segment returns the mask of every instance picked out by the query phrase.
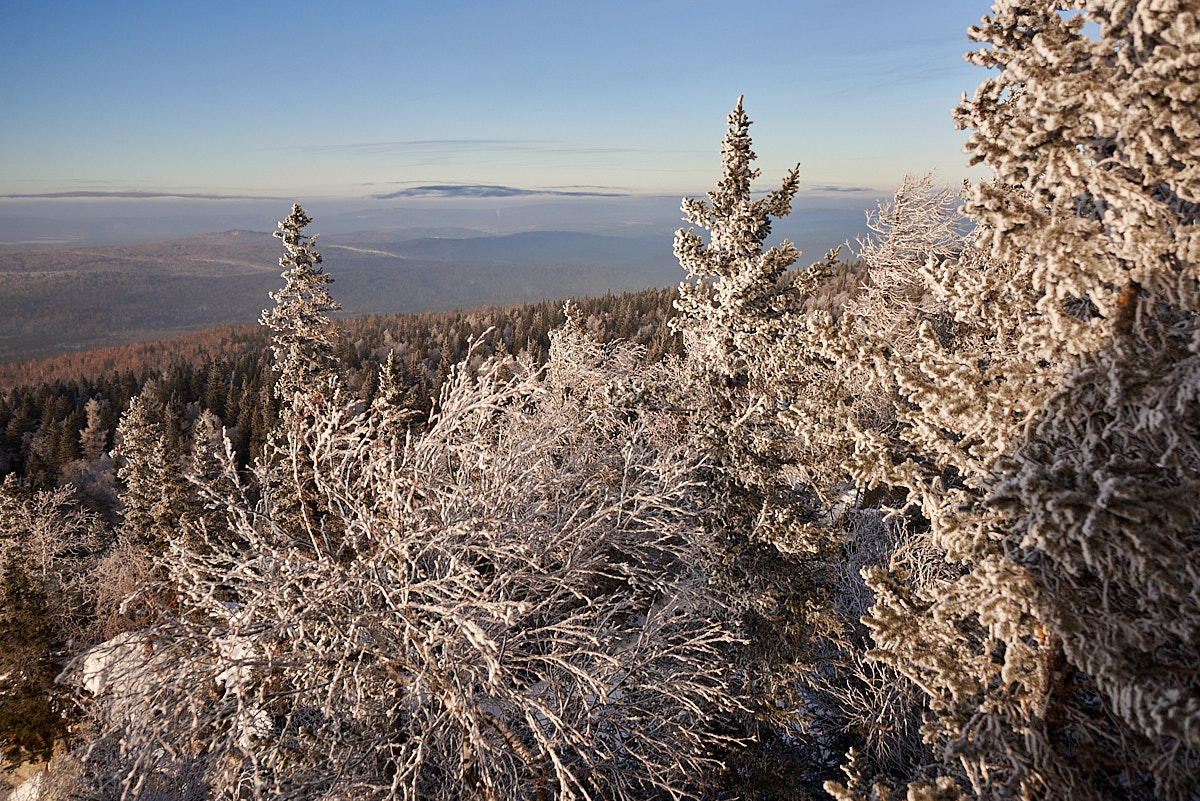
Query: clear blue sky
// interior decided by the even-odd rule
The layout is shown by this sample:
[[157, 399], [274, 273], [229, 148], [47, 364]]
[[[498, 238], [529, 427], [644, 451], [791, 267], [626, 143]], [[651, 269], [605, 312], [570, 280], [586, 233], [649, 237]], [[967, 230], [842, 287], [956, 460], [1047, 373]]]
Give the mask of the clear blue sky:
[[541, 190], [679, 194], [702, 192], [714, 184], [725, 115], [743, 93], [765, 186], [798, 160], [805, 191], [890, 190], [906, 173], [932, 169], [952, 183], [965, 176], [964, 133], [954, 131], [949, 110], [987, 74], [961, 60], [970, 45], [964, 31], [989, 10], [980, 0], [788, 0], [740, 3], [678, 0], [475, 2], [444, 0], [305, 2], [3, 0], [0, 17], [0, 196], [68, 192], [151, 192], [290, 197], [360, 197], [431, 184], [499, 185]]

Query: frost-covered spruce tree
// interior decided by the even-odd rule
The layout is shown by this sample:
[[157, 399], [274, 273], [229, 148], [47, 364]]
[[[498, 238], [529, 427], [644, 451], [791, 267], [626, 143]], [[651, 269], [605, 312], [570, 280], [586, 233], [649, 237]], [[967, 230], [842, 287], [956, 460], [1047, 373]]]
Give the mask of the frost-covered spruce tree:
[[405, 392], [403, 382], [404, 369], [400, 360], [396, 355], [394, 350], [391, 350], [378, 375], [378, 385], [373, 404], [387, 409], [398, 410], [403, 408], [403, 400]]
[[[1197, 256], [1200, 161], [1200, 64], [1195, 57], [1200, 38], [1193, 4], [1086, 2], [1082, 18], [1064, 14], [1067, 3], [1000, 2], [971, 35], [991, 47], [970, 56], [979, 65], [1000, 68], [958, 112], [961, 124], [974, 130], [967, 149], [996, 172], [997, 181], [976, 187], [967, 206], [981, 233], [975, 271], [950, 263], [930, 272], [955, 298], [955, 318], [977, 330], [996, 322], [996, 334], [976, 351], [943, 345], [930, 329], [912, 367], [892, 369], [909, 398], [915, 458], [892, 460], [883, 443], [862, 445], [858, 453], [919, 496], [939, 542], [969, 571], [957, 582], [927, 591], [914, 590], [900, 572], [877, 569], [869, 576], [879, 598], [868, 619], [882, 657], [918, 682], [931, 700], [926, 734], [962, 765], [975, 793], [986, 797], [1194, 798], [1200, 714], [1196, 677], [1200, 587], [1190, 559], [1200, 544], [1198, 486]], [[948, 468], [939, 481], [919, 476], [930, 463]], [[860, 797], [861, 786], [836, 789], [840, 798]], [[1085, 20], [1098, 26], [1095, 39], [1086, 35]]]
[[190, 509], [190, 518], [183, 533], [190, 538], [186, 545], [193, 548], [203, 548], [203, 538], [197, 536], [198, 532], [204, 531], [204, 538], [219, 539], [229, 535], [229, 525], [221, 504], [211, 502], [211, 496], [229, 493], [235, 488], [229, 484], [224, 468], [227, 457], [226, 450], [232, 447], [225, 428], [219, 417], [210, 411], [204, 410], [192, 424], [191, 447], [184, 473], [193, 486], [204, 488], [206, 494], [198, 493]]
[[778, 419], [790, 388], [780, 385], [794, 376], [783, 343], [801, 315], [803, 297], [799, 283], [781, 279], [800, 254], [788, 240], [764, 250], [773, 219], [788, 215], [799, 184], [798, 167], [787, 173], [780, 188], [760, 198], [753, 197], [751, 183], [759, 175], [749, 133], [750, 122], [740, 100], [728, 119], [728, 130], [722, 145], [722, 178], [706, 200], [685, 197], [682, 207], [686, 220], [707, 230], [708, 239], [691, 229], [676, 232], [675, 254], [690, 278], [681, 284], [676, 305], [681, 314], [671, 324], [683, 333], [695, 404], [692, 422], [694, 440], [711, 460], [714, 472], [713, 488], [724, 495], [729, 527], [789, 553], [811, 553], [824, 546], [818, 531], [803, 522], [805, 504], [782, 468], [792, 458], [787, 449], [787, 432]]
[[334, 332], [328, 315], [341, 307], [331, 297], [327, 286], [334, 280], [321, 268], [322, 258], [314, 249], [316, 236], [309, 237], [304, 231], [313, 219], [296, 203], [287, 219], [279, 222], [274, 236], [282, 240], [286, 251], [279, 261], [286, 284], [283, 288], [270, 294], [277, 306], [262, 312], [261, 322], [273, 331], [274, 365], [278, 375], [274, 393], [283, 403], [285, 416], [297, 392], [322, 391], [336, 371], [333, 350]]
[[120, 481], [118, 497], [123, 522], [120, 531], [120, 538], [152, 556], [162, 553], [171, 539], [179, 535], [182, 525], [181, 520], [193, 495], [184, 476], [181, 453], [168, 436], [155, 401], [145, 392], [131, 400], [118, 425], [113, 455], [118, 463], [117, 475]]
[[[273, 235], [282, 240], [286, 253], [279, 260], [286, 286], [270, 295], [277, 306], [262, 313], [260, 322], [273, 331], [272, 346], [276, 379], [273, 392], [280, 405], [280, 415], [269, 435], [276, 440], [264, 453], [270, 458], [302, 445], [292, 428], [302, 423], [295, 416], [298, 396], [309, 394], [328, 395], [336, 391], [340, 382], [333, 345], [337, 333], [328, 315], [341, 307], [330, 296], [328, 285], [334, 280], [321, 268], [322, 258], [314, 249], [316, 236], [310, 237], [303, 231], [313, 220], [295, 203], [290, 214]], [[300, 475], [295, 481], [274, 482], [263, 490], [274, 496], [281, 536], [294, 538], [296, 542], [307, 542], [323, 524], [324, 509], [314, 505], [312, 477]], [[307, 460], [299, 458], [296, 463], [305, 464]]]
[[[600, 384], [543, 381], [530, 368], [492, 363], [452, 373], [437, 413], [421, 436], [397, 443], [384, 412], [317, 396], [300, 396], [293, 432], [306, 443], [259, 467], [289, 476], [311, 474], [320, 502], [345, 536], [307, 549], [292, 547], [276, 535], [270, 498], [218, 491], [237, 536], [196, 551], [178, 540], [165, 563], [177, 602], [155, 626], [123, 637], [79, 660], [71, 675], [95, 693], [104, 728], [87, 756], [87, 782], [117, 798], [160, 798], [167, 794], [280, 799], [355, 798], [454, 799], [622, 799], [696, 797], [722, 739], [710, 726], [714, 713], [735, 707], [721, 653], [732, 637], [712, 601], [694, 551], [703, 537], [692, 510], [694, 461], [671, 416], [604, 402]], [[576, 355], [591, 346], [578, 341], [563, 351]], [[242, 480], [228, 458], [228, 482]]]
[[750, 121], [740, 99], [728, 118], [728, 129], [722, 145], [722, 177], [707, 199], [684, 198], [682, 206], [686, 221], [707, 230], [707, 238], [691, 229], [677, 231], [673, 251], [690, 279], [680, 285], [676, 308], [682, 313], [672, 324], [683, 333], [690, 366], [707, 385], [715, 408], [697, 416], [695, 431], [725, 480], [769, 497], [780, 484], [777, 436], [768, 386], [774, 374], [772, 359], [762, 358], [798, 304], [796, 296], [780, 290], [776, 283], [801, 254], [787, 240], [764, 251], [763, 243], [770, 234], [772, 218], [787, 216], [799, 184], [798, 166], [788, 173], [780, 188], [761, 198], [753, 198], [751, 185], [761, 172], [752, 166], [755, 157], [749, 132]]
[[[1072, 766], [1078, 742], [1112, 744], [1094, 733], [1087, 713], [1065, 714], [1052, 703], [1058, 659], [1031, 604], [1029, 574], [1007, 558], [1000, 541], [1005, 523], [987, 506], [988, 484], [1046, 398], [1054, 370], [1031, 359], [1016, 346], [1036, 308], [1037, 297], [1019, 263], [998, 261], [971, 244], [954, 257], [932, 257], [920, 268], [879, 258], [880, 248], [868, 248], [873, 268], [903, 276], [924, 296], [920, 304], [898, 304], [888, 313], [881, 301], [888, 287], [872, 287], [836, 321], [826, 312], [815, 315], [797, 342], [834, 362], [854, 391], [822, 407], [794, 404], [787, 417], [810, 436], [845, 442], [843, 468], [864, 489], [882, 489], [894, 515], [878, 520], [866, 541], [856, 533], [843, 547], [857, 562], [875, 599], [863, 619], [875, 646], [863, 668], [876, 664], [907, 677], [924, 697], [923, 737], [944, 760], [942, 777], [909, 785], [916, 797], [953, 797], [960, 783], [984, 797], [1006, 798], [1014, 793], [1043, 794], [1050, 788], [1082, 787]], [[838, 799], [860, 799], [882, 769], [892, 770], [892, 779], [932, 779], [909, 743], [908, 776], [887, 755], [891, 734], [867, 741], [848, 767], [851, 784], [828, 786]], [[879, 730], [900, 732], [907, 712], [888, 699], [903, 699], [862, 669], [866, 694], [830, 693], [843, 702], [850, 718], [864, 718], [863, 702], [879, 702]], [[885, 510], [856, 507], [845, 515], [861, 524]], [[838, 595], [840, 604], [862, 593], [851, 586]], [[986, 241], [992, 234], [985, 224], [977, 234]]]
[[405, 369], [401, 360], [392, 349], [378, 373], [378, 385], [372, 405], [375, 414], [388, 417], [391, 433], [401, 441], [413, 426], [423, 420], [427, 405], [427, 397], [420, 407], [413, 403], [415, 393], [410, 389], [405, 388]]
[[[969, 212], [996, 231], [994, 253], [1027, 264], [1041, 302], [1019, 346], [1044, 362], [1064, 351], [1074, 357], [1054, 382], [1054, 390], [990, 486], [989, 506], [1008, 520], [1003, 547], [1031, 575], [1033, 605], [1067, 668], [1054, 677], [1063, 705], [1072, 703], [1082, 682], [1096, 693], [1119, 726], [1125, 782], [1146, 780], [1162, 798], [1194, 797], [1200, 766], [1200, 577], [1192, 561], [1200, 546], [1200, 193], [1200, 15], [1194, 2], [1085, 2], [1083, 15], [1065, 19], [1058, 13], [1063, 4], [999, 2], [971, 36], [991, 46], [971, 56], [977, 65], [1000, 68], [959, 111], [960, 124], [974, 130], [967, 149], [1000, 178], [1027, 190], [1026, 203], [1004, 206], [986, 184], [978, 189]], [[1083, 762], [1101, 774], [1114, 771], [1100, 756]], [[1099, 27], [1094, 39], [1083, 27], [1085, 20]]]
[[739, 100], [729, 117], [723, 144], [721, 178], [706, 199], [684, 198], [684, 219], [708, 233], [680, 230], [675, 237], [675, 253], [689, 278], [681, 284], [673, 326], [682, 333], [687, 355], [681, 372], [688, 390], [679, 405], [687, 410], [691, 442], [705, 457], [703, 506], [708, 527], [719, 540], [709, 568], [713, 583], [725, 593], [748, 643], [728, 655], [743, 679], [743, 689], [758, 717], [742, 721], [748, 734], [761, 740], [747, 761], [730, 768], [752, 785], [779, 774], [795, 784], [820, 769], [819, 747], [795, 748], [793, 736], [807, 702], [801, 696], [802, 676], [810, 672], [827, 635], [835, 626], [823, 583], [833, 540], [827, 530], [812, 524], [819, 505], [803, 473], [796, 471], [797, 440], [778, 417], [806, 378], [787, 345], [789, 334], [803, 316], [803, 288], [796, 278], [784, 276], [800, 255], [789, 241], [765, 248], [773, 220], [788, 215], [799, 183], [798, 168], [789, 171], [778, 189], [756, 198], [751, 183], [758, 177], [749, 129], [751, 123]]

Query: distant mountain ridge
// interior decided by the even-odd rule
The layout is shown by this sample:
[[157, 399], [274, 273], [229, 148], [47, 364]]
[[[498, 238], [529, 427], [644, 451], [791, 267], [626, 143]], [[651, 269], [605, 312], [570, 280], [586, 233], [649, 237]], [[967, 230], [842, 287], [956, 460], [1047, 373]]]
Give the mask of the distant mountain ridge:
[[[0, 276], [6, 287], [0, 298], [0, 362], [13, 362], [73, 351], [150, 340], [218, 325], [254, 322], [271, 301], [268, 293], [282, 285], [278, 263], [283, 246], [267, 232], [233, 230], [141, 245], [0, 250]], [[319, 237], [317, 246], [334, 281], [332, 291], [346, 315], [432, 311], [627, 291], [677, 283], [684, 276], [671, 252], [671, 241], [660, 236], [627, 237], [571, 232], [539, 231], [502, 235], [462, 236], [448, 237], [368, 233]]]

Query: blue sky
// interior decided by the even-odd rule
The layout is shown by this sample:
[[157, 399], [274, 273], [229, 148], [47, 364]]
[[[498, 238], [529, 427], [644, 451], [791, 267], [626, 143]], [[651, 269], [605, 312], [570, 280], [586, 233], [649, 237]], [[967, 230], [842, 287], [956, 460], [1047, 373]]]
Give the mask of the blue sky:
[[765, 186], [800, 161], [804, 192], [890, 191], [905, 173], [934, 169], [950, 183], [967, 176], [964, 133], [954, 131], [950, 109], [987, 74], [963, 62], [967, 28], [989, 10], [978, 0], [792, 0], [740, 3], [694, 0], [467, 2], [463, 0], [296, 2], [81, 2], [3, 0], [0, 11], [0, 196], [77, 192], [352, 198], [413, 192], [415, 187], [481, 185], [553, 192], [690, 195], [709, 189], [717, 176], [724, 116], [743, 93]]

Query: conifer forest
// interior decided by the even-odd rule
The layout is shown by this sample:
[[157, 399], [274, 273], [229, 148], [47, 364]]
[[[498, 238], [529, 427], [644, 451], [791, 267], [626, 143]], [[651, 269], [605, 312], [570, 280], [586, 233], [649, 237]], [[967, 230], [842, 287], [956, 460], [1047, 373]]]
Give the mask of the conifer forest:
[[0, 798], [51, 799], [759, 800], [1200, 799], [1200, 6], [1188, 0], [1049, 0], [1000, 0], [971, 33], [982, 82], [952, 113], [990, 179], [954, 188], [915, 174], [869, 217], [871, 235], [810, 264], [771, 232], [799, 191], [799, 169], [761, 180], [751, 138], [751, 96], [713, 129], [715, 188], [682, 204], [677, 288], [447, 313], [335, 320], [337, 263], [322, 261], [315, 222], [299, 205], [279, 211], [280, 282], [260, 323], [3, 370], [0, 381]]

